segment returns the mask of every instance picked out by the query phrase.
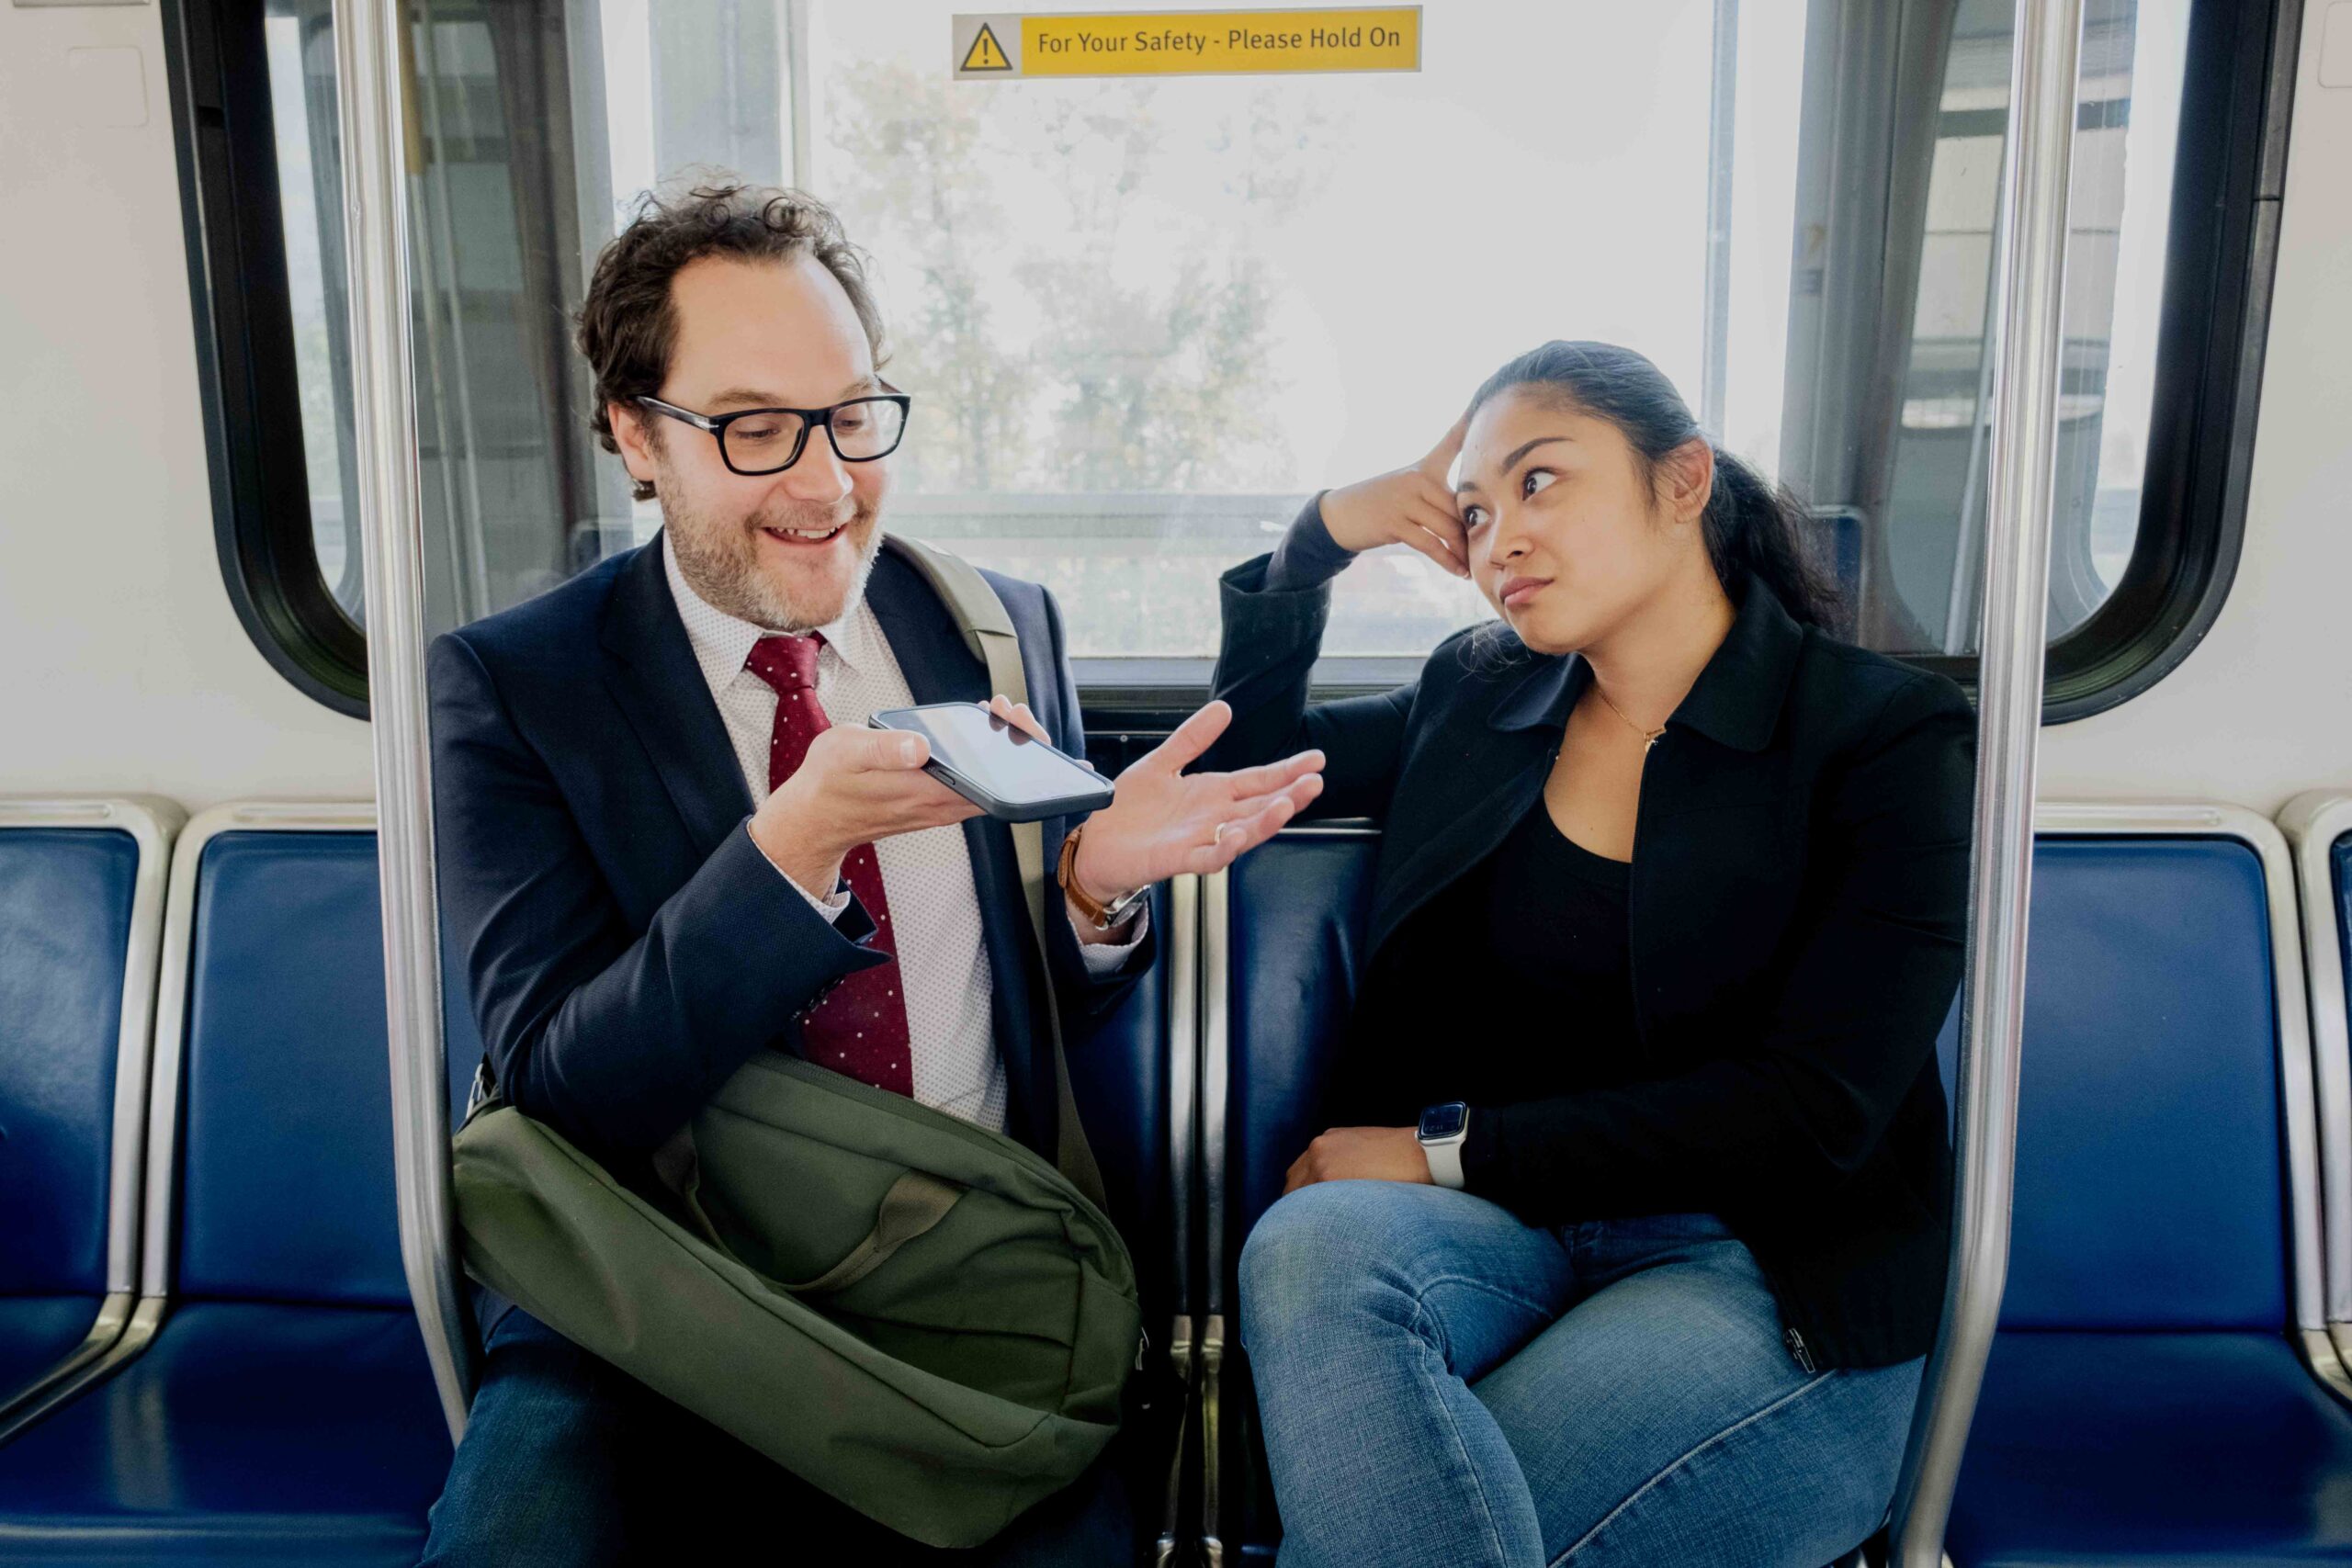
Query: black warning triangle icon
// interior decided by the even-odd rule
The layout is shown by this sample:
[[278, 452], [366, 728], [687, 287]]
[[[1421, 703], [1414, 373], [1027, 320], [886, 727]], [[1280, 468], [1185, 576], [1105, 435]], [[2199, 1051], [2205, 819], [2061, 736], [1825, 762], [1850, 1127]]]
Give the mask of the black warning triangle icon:
[[984, 21], [958, 69], [967, 72], [995, 71], [1012, 71], [1012, 65], [988, 23]]

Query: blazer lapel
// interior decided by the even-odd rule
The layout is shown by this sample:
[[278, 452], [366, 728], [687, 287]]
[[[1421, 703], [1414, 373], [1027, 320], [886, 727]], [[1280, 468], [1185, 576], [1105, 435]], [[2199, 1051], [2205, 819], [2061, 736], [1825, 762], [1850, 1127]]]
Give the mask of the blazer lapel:
[[1403, 920], [1454, 879], [1496, 850], [1543, 790], [1569, 711], [1589, 676], [1581, 659], [1548, 657], [1503, 689], [1489, 705], [1471, 703], [1434, 742], [1450, 752], [1446, 765], [1430, 773], [1442, 775], [1442, 790], [1423, 790], [1391, 811], [1392, 840], [1418, 846], [1383, 878], [1376, 892], [1367, 953], [1374, 953]]
[[753, 807], [741, 768], [673, 600], [662, 558], [662, 539], [657, 534], [621, 571], [605, 614], [600, 637], [606, 686], [640, 740], [699, 854], [707, 856]]

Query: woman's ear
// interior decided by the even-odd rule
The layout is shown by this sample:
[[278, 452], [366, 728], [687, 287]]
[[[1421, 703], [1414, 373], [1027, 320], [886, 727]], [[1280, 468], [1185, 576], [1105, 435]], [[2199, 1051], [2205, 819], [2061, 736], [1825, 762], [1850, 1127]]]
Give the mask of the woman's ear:
[[1695, 436], [1666, 454], [1657, 466], [1661, 500], [1671, 521], [1680, 525], [1694, 523], [1702, 515], [1712, 491], [1715, 468], [1713, 447], [1705, 439]]

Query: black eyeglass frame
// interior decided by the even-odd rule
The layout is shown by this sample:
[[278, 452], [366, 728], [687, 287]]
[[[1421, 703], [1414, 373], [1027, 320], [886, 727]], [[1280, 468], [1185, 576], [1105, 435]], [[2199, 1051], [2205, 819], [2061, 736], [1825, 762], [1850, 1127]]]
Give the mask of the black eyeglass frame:
[[[647, 395], [638, 395], [634, 400], [648, 409], [711, 434], [718, 446], [723, 463], [730, 472], [744, 477], [763, 477], [791, 468], [805, 452], [809, 431], [821, 425], [838, 459], [845, 463], [871, 462], [888, 456], [902, 443], [910, 414], [911, 396], [892, 391], [851, 399], [820, 410], [775, 407], [744, 409], [716, 417], [701, 414]], [[784, 461], [773, 467], [752, 469], [737, 467], [725, 440], [725, 429], [737, 421], [758, 414], [791, 414], [802, 422], [794, 447]], [[878, 402], [895, 404], [899, 411], [900, 425], [891, 445], [880, 452], [854, 457], [842, 451], [831, 421], [843, 409]]]

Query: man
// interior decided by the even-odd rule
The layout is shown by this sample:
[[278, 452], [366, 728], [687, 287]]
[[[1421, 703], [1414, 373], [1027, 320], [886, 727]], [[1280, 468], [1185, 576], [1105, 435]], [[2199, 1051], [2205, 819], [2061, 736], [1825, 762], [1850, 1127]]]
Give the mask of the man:
[[[863, 727], [882, 707], [992, 696], [947, 609], [905, 560], [876, 549], [905, 405], [878, 377], [880, 326], [857, 259], [829, 212], [798, 195], [727, 186], [647, 208], [599, 260], [580, 320], [580, 344], [597, 378], [595, 429], [665, 519], [661, 536], [534, 601], [437, 640], [430, 659], [442, 898], [497, 1082], [508, 1099], [633, 1181], [650, 1180], [650, 1157], [752, 1053], [781, 1047], [1051, 1151], [1057, 1122], [1040, 980], [1076, 1024], [1112, 1007], [1152, 957], [1143, 915], [1100, 923], [1125, 895], [1175, 873], [1213, 871], [1272, 834], [1320, 789], [1314, 753], [1239, 773], [1182, 775], [1230, 717], [1214, 704], [1122, 775], [1114, 802], [1080, 825], [1046, 824], [1048, 863], [1075, 833], [1061, 917], [1036, 955], [1007, 831], [922, 771], [922, 741]], [[482, 1382], [425, 1550], [435, 1564], [694, 1561], [753, 1538], [774, 1561], [913, 1562], [933, 1555], [860, 1517], [510, 1307], [490, 1326]], [[1130, 1511], [1106, 1463], [959, 1562], [1112, 1563], [1130, 1554]], [[997, 710], [1075, 754], [1084, 746], [1057, 608], [1037, 585], [990, 578], [1017, 627], [1036, 713], [996, 700]]]

